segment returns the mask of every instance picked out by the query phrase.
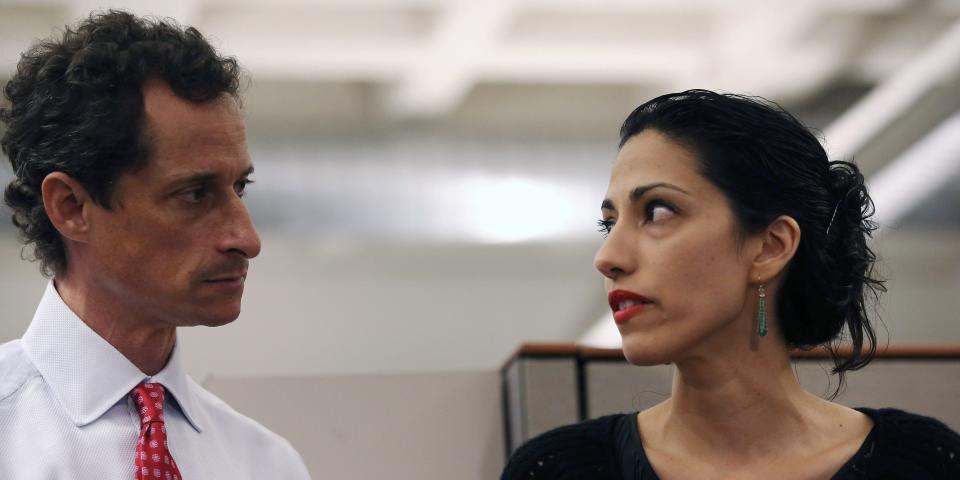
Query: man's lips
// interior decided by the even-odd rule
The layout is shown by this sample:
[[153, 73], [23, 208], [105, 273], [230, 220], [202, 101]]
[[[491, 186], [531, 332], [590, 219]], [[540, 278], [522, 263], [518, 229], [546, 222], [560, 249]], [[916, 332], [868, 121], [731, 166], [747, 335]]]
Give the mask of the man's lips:
[[222, 274], [215, 277], [204, 280], [205, 282], [216, 283], [220, 283], [243, 282], [248, 273], [244, 269], [244, 271]]
[[637, 314], [643, 311], [648, 305], [653, 303], [652, 300], [635, 293], [624, 290], [613, 290], [608, 295], [608, 302], [613, 312], [615, 321], [619, 324], [624, 323]]

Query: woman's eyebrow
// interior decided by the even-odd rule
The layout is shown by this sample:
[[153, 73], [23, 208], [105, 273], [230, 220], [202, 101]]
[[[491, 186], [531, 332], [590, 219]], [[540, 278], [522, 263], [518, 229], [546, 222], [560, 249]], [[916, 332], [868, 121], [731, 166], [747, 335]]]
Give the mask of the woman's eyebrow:
[[[675, 190], [685, 194], [690, 195], [687, 191], [675, 185], [664, 182], [658, 182], [636, 187], [630, 192], [629, 197], [631, 203], [634, 203], [638, 201], [649, 191], [656, 188], [666, 188]], [[617, 210], [610, 199], [604, 199], [601, 205], [601, 209], [612, 210]]]

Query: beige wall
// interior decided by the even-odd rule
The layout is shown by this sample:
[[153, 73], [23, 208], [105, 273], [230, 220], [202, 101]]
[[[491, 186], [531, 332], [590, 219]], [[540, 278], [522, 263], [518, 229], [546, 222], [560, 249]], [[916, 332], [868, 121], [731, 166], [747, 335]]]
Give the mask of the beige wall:
[[498, 373], [491, 371], [463, 371], [457, 372], [422, 374], [335, 376], [235, 377], [211, 377], [205, 386], [242, 412], [253, 417], [291, 441], [304, 458], [314, 479], [358, 479], [424, 480], [429, 479], [486, 480], [498, 477], [504, 461], [503, 430]]

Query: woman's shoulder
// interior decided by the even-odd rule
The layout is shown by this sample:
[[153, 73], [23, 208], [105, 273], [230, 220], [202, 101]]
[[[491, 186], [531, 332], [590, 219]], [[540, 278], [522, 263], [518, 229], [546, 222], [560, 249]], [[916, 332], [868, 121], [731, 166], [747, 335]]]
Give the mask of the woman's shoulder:
[[872, 417], [876, 425], [870, 449], [864, 453], [864, 459], [873, 458], [872, 464], [886, 471], [911, 472], [922, 476], [917, 478], [960, 478], [960, 435], [938, 419], [893, 408], [872, 409], [862, 408], [857, 409]]
[[511, 455], [501, 477], [502, 480], [525, 479], [548, 479], [552, 480], [589, 478], [594, 479], [618, 479], [618, 471], [614, 441], [614, 434], [617, 422], [626, 414], [617, 414], [559, 427], [539, 435], [526, 442]]
[[882, 424], [885, 435], [895, 435], [899, 437], [908, 436], [930, 437], [950, 441], [960, 441], [960, 435], [938, 419], [894, 408], [884, 408], [878, 409], [860, 408], [859, 410], [871, 416], [875, 422]]

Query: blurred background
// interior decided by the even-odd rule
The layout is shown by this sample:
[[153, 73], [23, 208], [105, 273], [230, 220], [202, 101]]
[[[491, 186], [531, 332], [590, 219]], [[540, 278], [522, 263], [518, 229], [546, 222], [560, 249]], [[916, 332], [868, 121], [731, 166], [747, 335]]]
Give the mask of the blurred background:
[[[778, 102], [821, 134], [832, 159], [854, 159], [868, 176], [882, 228], [874, 241], [890, 291], [881, 300], [880, 341], [901, 344], [960, 342], [960, 25], [960, 0], [734, 1], [688, 0], [282, 0], [58, 1], [0, 0], [0, 82], [8, 80], [22, 51], [96, 9], [111, 7], [167, 17], [196, 27], [224, 53], [235, 56], [249, 74], [244, 103], [251, 152], [257, 169], [247, 202], [263, 240], [263, 253], [252, 263], [241, 318], [224, 328], [182, 330], [180, 337], [192, 375], [211, 386], [220, 378], [337, 378], [394, 379], [409, 375], [495, 372], [523, 341], [545, 341], [617, 346], [600, 278], [591, 261], [601, 239], [595, 227], [622, 121], [635, 106], [659, 94], [693, 87], [759, 95]], [[28, 324], [45, 285], [36, 264], [26, 262], [4, 205], [0, 233], [0, 342], [20, 337]], [[503, 462], [495, 445], [483, 465]], [[307, 459], [315, 475], [330, 462]], [[10, 165], [4, 158], [0, 183], [10, 181]], [[331, 442], [345, 441], [350, 432], [334, 432]]]

